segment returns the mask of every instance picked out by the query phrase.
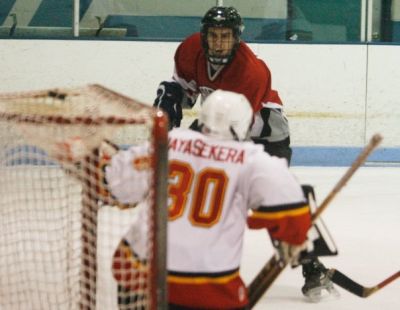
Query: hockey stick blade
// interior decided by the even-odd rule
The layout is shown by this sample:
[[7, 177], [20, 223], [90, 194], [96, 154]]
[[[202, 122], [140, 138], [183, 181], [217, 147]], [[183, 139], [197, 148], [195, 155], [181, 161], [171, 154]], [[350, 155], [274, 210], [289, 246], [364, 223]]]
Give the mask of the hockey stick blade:
[[374, 286], [370, 287], [366, 287], [361, 285], [348, 277], [341, 272], [335, 269], [329, 269], [327, 272], [327, 276], [337, 285], [353, 294], [362, 298], [366, 298], [378, 291], [395, 280], [400, 277], [400, 271], [398, 271], [384, 280], [378, 284]]
[[[277, 255], [273, 255], [264, 266], [248, 286], [249, 304], [249, 308], [251, 309], [265, 293], [270, 287], [278, 276], [283, 271], [287, 264], [283, 263], [275, 257]], [[346, 172], [324, 200], [311, 218], [313, 222], [319, 218], [322, 213], [340, 190], [344, 187], [360, 166], [365, 162], [368, 157], [375, 149], [379, 145], [383, 138], [380, 134], [375, 134], [361, 152]]]

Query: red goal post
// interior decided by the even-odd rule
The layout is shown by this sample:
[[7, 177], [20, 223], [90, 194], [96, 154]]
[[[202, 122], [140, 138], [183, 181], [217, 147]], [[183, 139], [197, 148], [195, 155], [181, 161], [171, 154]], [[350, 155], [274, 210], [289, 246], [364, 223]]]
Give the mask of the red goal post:
[[[89, 85], [81, 87], [53, 89], [0, 94], [0, 304], [0, 309], [125, 309], [166, 309], [166, 231], [167, 219], [168, 127], [166, 115], [154, 108], [99, 85]], [[135, 144], [149, 143], [151, 152], [151, 177], [148, 181], [151, 189], [147, 204], [150, 232], [148, 238], [148, 278], [132, 277], [133, 285], [141, 287], [145, 298], [138, 301], [130, 301], [131, 305], [118, 305], [124, 298], [112, 276], [111, 270], [113, 253], [122, 237], [134, 221], [139, 206], [122, 206], [102, 190], [102, 160], [99, 148], [104, 141], [122, 148]], [[64, 141], [79, 137], [87, 147], [82, 151], [82, 161], [71, 163], [56, 156], [55, 147]]]

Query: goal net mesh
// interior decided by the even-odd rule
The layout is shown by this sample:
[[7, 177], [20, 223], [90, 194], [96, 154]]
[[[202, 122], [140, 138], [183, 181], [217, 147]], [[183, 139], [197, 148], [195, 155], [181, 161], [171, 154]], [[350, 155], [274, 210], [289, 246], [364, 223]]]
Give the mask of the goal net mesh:
[[[0, 94], [0, 309], [155, 309], [160, 301], [159, 291], [163, 284], [165, 248], [165, 213], [163, 172], [166, 166], [166, 133], [165, 116], [148, 106], [98, 85], [88, 85], [83, 87], [5, 94]], [[150, 228], [147, 241], [149, 262], [145, 276], [138, 274], [132, 277], [132, 287], [138, 288], [144, 298], [136, 299], [130, 297], [132, 292], [118, 286], [112, 275], [113, 255], [121, 239], [135, 221], [138, 206], [118, 204], [102, 187], [102, 162], [100, 147], [103, 141], [123, 149], [133, 144], [150, 143], [152, 168], [151, 177], [148, 181], [151, 189], [147, 220]], [[81, 160], [74, 162], [59, 156], [56, 151], [63, 141], [80, 138], [87, 148], [80, 150]]]

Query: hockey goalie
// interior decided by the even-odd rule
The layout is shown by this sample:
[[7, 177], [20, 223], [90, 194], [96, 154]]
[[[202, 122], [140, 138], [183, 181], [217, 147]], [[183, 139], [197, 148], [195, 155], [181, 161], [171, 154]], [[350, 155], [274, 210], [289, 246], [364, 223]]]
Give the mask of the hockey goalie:
[[[263, 155], [249, 142], [238, 142], [246, 139], [251, 117], [245, 118], [247, 110], [222, 104], [228, 96], [230, 102], [243, 101], [230, 93], [218, 91], [202, 109], [208, 112], [201, 114], [202, 133], [184, 129], [175, 129], [170, 132], [169, 216], [168, 265], [169, 302], [172, 309], [182, 306], [203, 309], [214, 307], [222, 309], [245, 309], [247, 305], [247, 291], [239, 274], [239, 266], [243, 232], [247, 219], [247, 212], [251, 210], [252, 215], [247, 221], [252, 228], [266, 228], [276, 248], [278, 259], [289, 263], [294, 267], [314, 260], [320, 256], [337, 254], [336, 246], [321, 220], [315, 222], [310, 230], [312, 210], [316, 208], [315, 197], [311, 186], [301, 187], [289, 172], [285, 163], [268, 155]], [[120, 309], [128, 309], [132, 303], [146, 308], [147, 300], [146, 293], [148, 272], [147, 263], [149, 254], [140, 236], [149, 233], [145, 213], [148, 190], [148, 164], [147, 148], [145, 145], [116, 153], [104, 167], [104, 187], [110, 191], [114, 198], [124, 203], [138, 204], [139, 217], [121, 241], [115, 252], [112, 268], [114, 277], [118, 284]], [[321, 264], [316, 280], [329, 293], [337, 294], [331, 282], [331, 272]], [[239, 120], [223, 112], [227, 109], [238, 110]], [[321, 296], [321, 289], [312, 291], [309, 297], [318, 300]], [[268, 190], [259, 184], [269, 184]], [[221, 108], [211, 103], [215, 100]], [[219, 165], [214, 166], [210, 163], [216, 161]], [[230, 187], [233, 182], [234, 190]]]
[[[200, 118], [201, 132], [185, 129], [174, 129], [169, 133], [168, 258], [168, 298], [170, 309], [213, 309], [245, 309], [247, 305], [247, 290], [239, 271], [244, 231], [247, 224], [247, 214], [250, 209], [257, 214], [257, 224], [267, 229], [273, 239], [279, 241], [278, 247], [283, 259], [295, 261], [306, 245], [305, 241], [310, 225], [310, 210], [300, 186], [288, 169], [286, 161], [266, 154], [260, 146], [246, 140], [248, 135], [253, 113], [245, 96], [225, 91], [214, 91], [203, 104]], [[145, 282], [134, 281], [146, 272], [148, 253], [139, 235], [147, 233], [145, 215], [139, 215], [137, 224], [133, 224], [115, 251], [112, 270], [119, 287], [119, 308], [129, 308], [129, 304], [146, 305]], [[146, 199], [141, 192], [146, 170], [144, 164], [146, 155], [145, 147], [133, 147], [116, 154], [105, 168], [105, 184], [115, 198], [129, 204], [145, 199], [138, 207], [139, 212], [146, 209]]]

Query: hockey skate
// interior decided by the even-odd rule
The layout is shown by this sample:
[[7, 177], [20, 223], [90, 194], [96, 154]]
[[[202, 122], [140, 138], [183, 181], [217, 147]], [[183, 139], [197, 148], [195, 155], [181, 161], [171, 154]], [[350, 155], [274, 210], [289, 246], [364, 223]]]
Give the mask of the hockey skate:
[[332, 282], [327, 273], [328, 269], [324, 267], [324, 265], [316, 259], [313, 260], [303, 265], [303, 275], [305, 279], [305, 283], [301, 290], [303, 294], [309, 301], [314, 302], [318, 302], [329, 297], [338, 298], [340, 293], [334, 287]]

